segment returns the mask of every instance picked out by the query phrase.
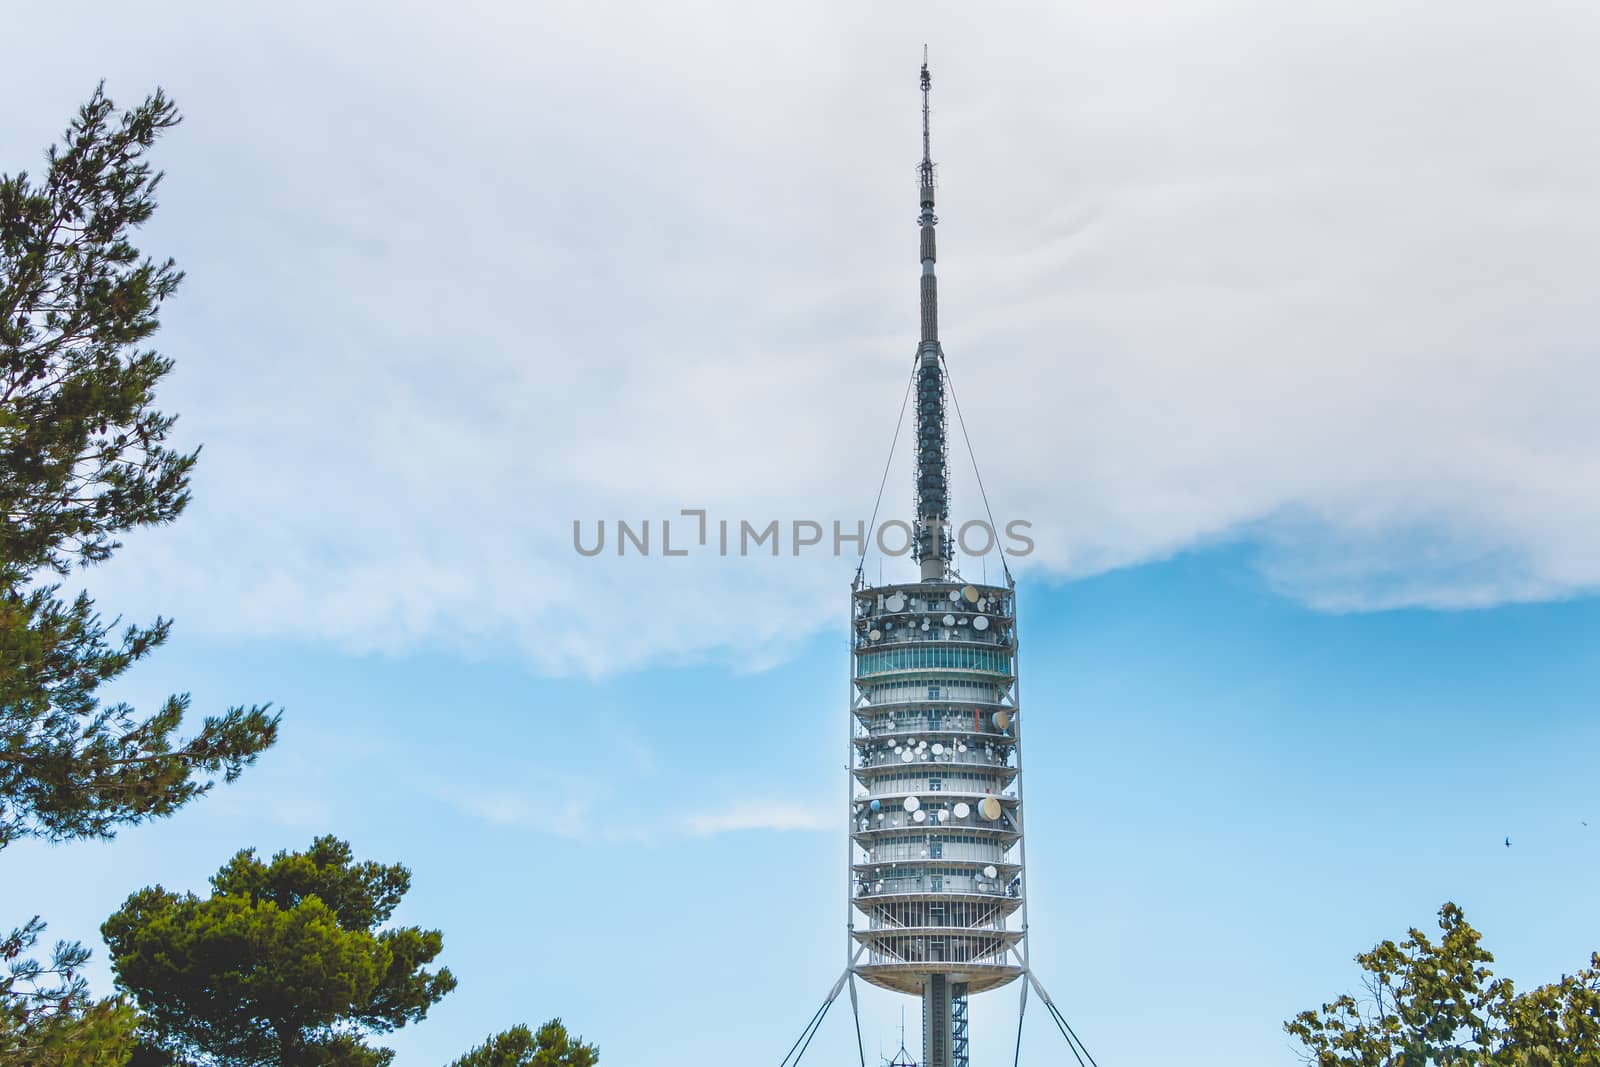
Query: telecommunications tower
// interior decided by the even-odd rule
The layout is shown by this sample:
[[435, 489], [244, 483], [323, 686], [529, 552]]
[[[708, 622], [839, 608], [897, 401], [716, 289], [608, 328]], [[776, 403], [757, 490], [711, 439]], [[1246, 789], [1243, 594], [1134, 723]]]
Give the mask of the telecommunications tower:
[[[855, 977], [882, 988], [921, 999], [924, 1067], [969, 1067], [967, 999], [1025, 977], [1019, 1000], [1017, 1057], [1028, 988], [1033, 987], [1081, 1063], [1094, 1064], [1028, 966], [1022, 775], [1022, 711], [1019, 698], [1015, 583], [1001, 556], [1004, 585], [968, 581], [956, 570], [951, 522], [946, 401], [949, 383], [938, 331], [935, 230], [936, 169], [931, 157], [929, 69], [925, 57], [921, 70], [923, 154], [918, 168], [920, 251], [920, 337], [908, 386], [915, 403], [915, 507], [911, 551], [919, 569], [915, 580], [869, 586], [859, 565], [851, 591], [851, 665], [849, 689], [848, 965], [782, 1064], [798, 1064], [833, 1000], [847, 986], [858, 1010]], [[857, 1009], [857, 1043], [865, 1063]]]
[[873, 587], [858, 573], [852, 593], [851, 764], [851, 941], [862, 949], [854, 973], [876, 986], [917, 996], [922, 1003], [923, 1067], [967, 1067], [967, 998], [1022, 977], [1026, 937], [1014, 585], [982, 585], [961, 580], [952, 560], [944, 357], [938, 335], [935, 229], [935, 167], [931, 157], [929, 68], [923, 63], [923, 156], [918, 168], [920, 248], [920, 339], [915, 360], [915, 511], [913, 553], [920, 570], [918, 581]]

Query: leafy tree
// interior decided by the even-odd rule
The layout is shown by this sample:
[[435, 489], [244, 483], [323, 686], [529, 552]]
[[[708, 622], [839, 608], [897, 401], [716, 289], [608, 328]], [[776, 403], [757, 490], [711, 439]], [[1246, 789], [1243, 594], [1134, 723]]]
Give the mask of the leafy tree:
[[[86, 593], [63, 599], [52, 580], [110, 558], [124, 532], [171, 521], [183, 510], [197, 453], [174, 450], [166, 442], [175, 419], [154, 407], [154, 390], [172, 363], [142, 346], [157, 329], [159, 308], [182, 279], [171, 260], [159, 263], [136, 250], [131, 234], [152, 215], [159, 178], [145, 157], [159, 135], [179, 122], [175, 108], [159, 91], [134, 110], [119, 112], [99, 87], [47, 157], [42, 179], [0, 175], [0, 849], [20, 838], [111, 837], [118, 827], [170, 813], [210, 787], [212, 775], [231, 780], [275, 740], [278, 720], [267, 707], [237, 708], [206, 719], [192, 737], [176, 736], [189, 705], [187, 695], [175, 696], [144, 717], [126, 704], [102, 706], [96, 694], [167, 639], [168, 621], [124, 628], [101, 617]], [[8, 979], [0, 983], [0, 1064], [118, 1066], [127, 1059], [134, 1013], [120, 1001], [90, 1001], [77, 970], [88, 954], [76, 943], [58, 943], [48, 966], [26, 956], [44, 928], [37, 915], [0, 942]]]
[[79, 971], [88, 954], [79, 944], [57, 943], [47, 966], [27, 954], [36, 944], [44, 925], [36, 918], [0, 943], [0, 957], [7, 971], [0, 984], [0, 1063], [45, 1067], [124, 1067], [135, 1044], [136, 1013], [121, 999], [91, 1000]]
[[536, 1032], [524, 1025], [519, 1025], [492, 1037], [452, 1063], [449, 1067], [595, 1067], [599, 1060], [597, 1048], [569, 1035], [561, 1020], [557, 1018], [543, 1025]]
[[1344, 995], [1314, 1011], [1304, 1011], [1285, 1024], [1286, 1031], [1303, 1043], [1306, 1061], [1326, 1067], [1600, 1067], [1600, 954], [1592, 954], [1588, 968], [1525, 994], [1517, 994], [1510, 979], [1496, 978], [1488, 966], [1494, 959], [1457, 905], [1448, 902], [1438, 913], [1442, 938], [1437, 942], [1415, 927], [1400, 944], [1387, 940], [1355, 959], [1365, 973], [1366, 998]]
[[207, 899], [150, 887], [134, 894], [102, 927], [119, 987], [131, 994], [144, 1015], [152, 1046], [173, 1057], [218, 1067], [379, 1067], [392, 1061], [392, 1050], [366, 1046], [364, 1038], [415, 1021], [456, 985], [448, 969], [425, 970], [442, 949], [441, 932], [413, 927], [382, 928], [411, 885], [405, 866], [355, 861], [346, 842], [321, 836], [303, 853], [282, 852], [263, 863], [251, 849], [239, 852], [211, 879], [212, 893]]
[[142, 346], [157, 329], [159, 306], [176, 291], [182, 276], [171, 260], [157, 262], [135, 249], [131, 233], [151, 217], [160, 178], [145, 158], [158, 136], [180, 121], [174, 105], [158, 91], [133, 110], [119, 112], [101, 87], [47, 155], [43, 177], [0, 176], [0, 609], [0, 847], [21, 837], [110, 837], [117, 827], [169, 813], [208, 788], [207, 774], [232, 779], [275, 739], [278, 719], [267, 707], [237, 708], [208, 719], [190, 739], [177, 737], [189, 698], [175, 695], [153, 714], [141, 716], [126, 704], [101, 706], [96, 692], [166, 641], [170, 624], [163, 619], [114, 634], [120, 623], [100, 617], [86, 593], [64, 600], [49, 579], [110, 558], [123, 532], [173, 521], [189, 501], [189, 479], [198, 455], [166, 444], [175, 418], [155, 409], [154, 388], [171, 368], [171, 361]]

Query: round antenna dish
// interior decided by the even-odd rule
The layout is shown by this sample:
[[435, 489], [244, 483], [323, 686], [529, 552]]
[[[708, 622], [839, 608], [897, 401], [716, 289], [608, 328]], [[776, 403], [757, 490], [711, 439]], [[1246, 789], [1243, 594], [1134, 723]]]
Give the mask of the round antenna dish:
[[902, 762], [906, 762], [908, 763], [912, 761], [914, 754], [911, 750], [907, 750], [901, 753]]
[[882, 636], [882, 631], [875, 628], [868, 633], [870, 640], [875, 641], [879, 640]]
[[876, 799], [871, 801], [869, 806], [871, 811], [878, 812], [881, 807], [881, 802]]
[[958, 602], [961, 598], [961, 593], [955, 590], [951, 590], [948, 597], [951, 602]]
[[984, 876], [989, 879], [995, 879], [998, 874], [997, 867], [990, 865], [983, 868], [983, 872]]
[[961, 819], [969, 818], [971, 812], [971, 808], [966, 802], [958, 802], [953, 809], [954, 816]]
[[995, 712], [994, 721], [997, 728], [1003, 731], [1008, 728], [1012, 717], [1005, 711]]
[[927, 619], [923, 619], [921, 623], [921, 630], [926, 631], [930, 629], [930, 621]]
[[988, 629], [989, 625], [989, 621], [986, 616], [979, 616], [974, 619], [972, 624], [975, 629], [982, 631]]
[[927, 820], [927, 812], [919, 810], [912, 813], [912, 817], [915, 822], [921, 823]]
[[905, 602], [904, 597], [898, 594], [894, 594], [887, 598], [885, 605], [886, 609], [891, 612], [901, 612], [905, 606]]
[[906, 797], [902, 804], [905, 811], [914, 813], [920, 809], [920, 800], [916, 797]]
[[943, 744], [939, 743], [936, 743], [931, 746], [931, 750], [934, 755], [942, 755], [945, 750]]
[[962, 589], [962, 594], [968, 603], [977, 603], [979, 599], [979, 592], [977, 588], [971, 585], [967, 585]]
[[956, 623], [956, 616], [947, 613], [942, 619], [943, 625], [947, 627], [954, 626]]
[[983, 799], [979, 804], [979, 813], [985, 819], [991, 821], [997, 820], [1001, 814], [1002, 808], [999, 800], [991, 796]]
[[987, 598], [980, 598], [976, 603], [976, 607], [981, 611], [988, 611], [988, 602]]

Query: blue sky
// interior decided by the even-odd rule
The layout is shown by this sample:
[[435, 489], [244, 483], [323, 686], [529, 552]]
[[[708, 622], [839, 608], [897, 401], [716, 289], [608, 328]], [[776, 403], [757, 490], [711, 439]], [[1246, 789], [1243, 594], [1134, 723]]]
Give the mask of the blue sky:
[[[1354, 985], [1351, 955], [1458, 900], [1520, 983], [1579, 967], [1600, 939], [1589, 897], [1600, 849], [1591, 792], [1600, 556], [1599, 198], [1593, 130], [1600, 24], [1588, 6], [1401, 3], [1025, 5], [704, 3], [612, 14], [556, 4], [169, 6], [162, 11], [27, 8], [9, 18], [28, 48], [1, 69], [0, 170], [30, 168], [99, 78], [125, 103], [162, 84], [188, 116], [158, 150], [168, 178], [144, 244], [189, 271], [158, 340], [178, 364], [162, 394], [183, 443], [205, 443], [193, 507], [175, 527], [138, 536], [89, 582], [106, 611], [177, 618], [174, 641], [119, 694], [144, 705], [186, 688], [199, 711], [271, 699], [286, 708], [284, 740], [237, 784], [114, 843], [7, 849], [0, 915], [45, 911], [56, 935], [86, 937], [136, 887], [196, 888], [236, 847], [291, 848], [327, 831], [415, 871], [404, 919], [441, 928], [462, 988], [396, 1041], [402, 1067], [437, 1065], [501, 1026], [563, 1014], [617, 1065], [777, 1060], [842, 966], [844, 638], [849, 559], [578, 558], [571, 523], [672, 516], [689, 507], [736, 520], [865, 519], [876, 490], [916, 331], [917, 62], [933, 49], [942, 336], [998, 520], [1031, 520], [1039, 551], [1019, 564], [1029, 772], [1031, 909], [1038, 971], [1104, 1065], [1292, 1063], [1280, 1020]], [[979, 1063], [1000, 1062], [1011, 992], [976, 1004]], [[893, 1038], [899, 1002], [868, 993], [868, 1050]], [[843, 1063], [853, 1041], [835, 1015], [810, 1055]], [[888, 476], [888, 514], [910, 509], [904, 450]], [[972, 474], [956, 452], [957, 517], [977, 514]], [[1029, 1011], [1032, 1062], [1057, 1055], [1042, 1014]]]
[[[1600, 878], [1600, 808], [1592, 798], [1599, 603], [1588, 600], [1467, 612], [1314, 613], [1265, 589], [1245, 547], [1233, 545], [1065, 585], [1023, 583], [1033, 945], [1038, 972], [1102, 1063], [1272, 1064], [1294, 1062], [1278, 1023], [1356, 984], [1351, 955], [1457, 901], [1484, 933], [1504, 973], [1527, 985], [1581, 966], [1600, 941], [1591, 888]], [[194, 889], [235, 847], [296, 848], [321, 831], [345, 834], [362, 855], [408, 862], [416, 879], [402, 918], [441, 927], [461, 987], [423, 1024], [396, 1035], [402, 1064], [438, 1064], [481, 1035], [515, 1020], [561, 1014], [605, 1046], [607, 1062], [681, 1065], [778, 1058], [842, 966], [842, 840], [834, 828], [697, 833], [688, 819], [746, 799], [825, 813], [839, 804], [843, 647], [836, 631], [802, 642], [791, 662], [751, 675], [708, 666], [634, 672], [598, 682], [543, 680], [517, 661], [333, 655], [310, 645], [217, 643], [181, 627], [172, 647], [139, 676], [146, 693], [181, 679], [202, 706], [272, 697], [288, 708], [284, 741], [244, 779], [165, 823], [124, 834], [114, 845], [14, 846], [1, 901], [9, 912], [46, 905], [56, 933], [89, 935], [131, 888], [153, 882]], [[999, 1062], [1016, 1006], [1011, 989], [974, 1001], [977, 1062]], [[873, 990], [864, 999], [869, 1050], [893, 1039], [900, 1001]], [[843, 1013], [829, 1018], [810, 1055], [818, 1062], [848, 1062], [852, 1038]], [[1031, 1010], [1024, 1045], [1036, 1062], [1059, 1059], [1045, 1016]], [[584, 829], [583, 838], [550, 831], [558, 817]]]

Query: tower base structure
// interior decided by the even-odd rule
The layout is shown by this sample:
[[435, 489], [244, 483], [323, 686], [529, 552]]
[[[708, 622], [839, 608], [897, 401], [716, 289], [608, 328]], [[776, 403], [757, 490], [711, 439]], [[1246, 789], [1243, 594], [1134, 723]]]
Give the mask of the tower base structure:
[[967, 1031], [967, 984], [950, 981], [946, 974], [933, 974], [925, 980], [922, 995], [923, 1054], [921, 1067], [969, 1067]]

